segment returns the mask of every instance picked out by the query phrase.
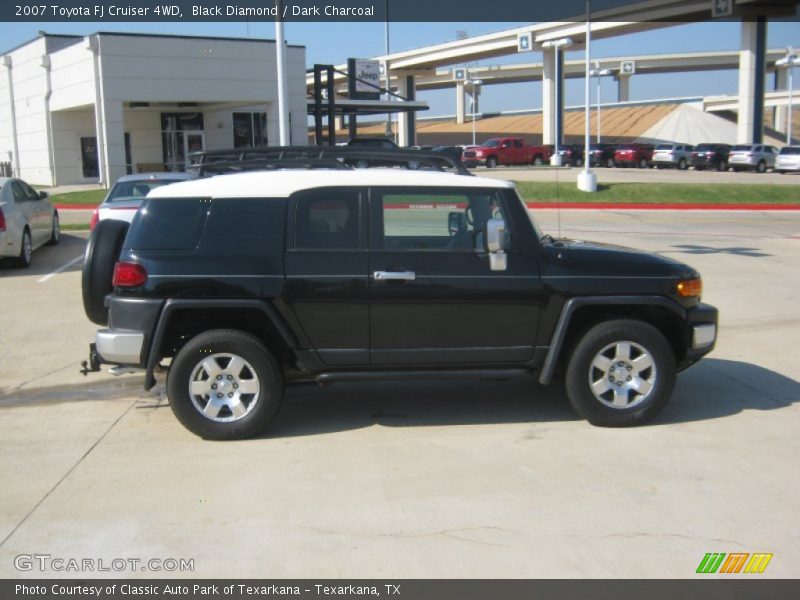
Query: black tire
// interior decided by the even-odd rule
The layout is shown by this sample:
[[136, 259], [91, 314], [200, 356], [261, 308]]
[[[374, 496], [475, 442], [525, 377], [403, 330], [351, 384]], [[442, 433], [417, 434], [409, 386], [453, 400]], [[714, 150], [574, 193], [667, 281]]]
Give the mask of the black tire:
[[761, 160], [757, 165], [756, 169], [758, 173], [764, 173], [767, 171], [767, 167], [765, 161]]
[[722, 171], [727, 171], [728, 166], [726, 161], [719, 161], [716, 166], [717, 167], [717, 171], [724, 172]]
[[[631, 426], [641, 424], [653, 418], [666, 404], [673, 391], [676, 373], [675, 358], [672, 348], [661, 332], [648, 323], [636, 320], [622, 319], [602, 322], [585, 333], [573, 350], [566, 372], [566, 389], [570, 404], [577, 414], [594, 425], [612, 427]], [[619, 342], [630, 342], [646, 351], [653, 366], [652, 371], [642, 370], [645, 378], [652, 377], [652, 388], [644, 395], [634, 390], [631, 394], [627, 386], [636, 385], [612, 377], [618, 371], [612, 371], [607, 384], [603, 372], [592, 367], [593, 362], [603, 349]], [[590, 384], [592, 379], [609, 387], [603, 394], [612, 394], [606, 401], [611, 402], [618, 385], [628, 398], [633, 399], [628, 407], [610, 407], [596, 397]], [[624, 366], [616, 367], [621, 363], [607, 359], [612, 369], [618, 369], [630, 379], [630, 373], [637, 377], [639, 373]], [[635, 365], [635, 359], [644, 355], [633, 356], [635, 348], [629, 352], [627, 366]]]
[[605, 164], [606, 168], [611, 168], [615, 167], [615, 160], [612, 158], [608, 158]]
[[489, 168], [494, 168], [496, 167], [498, 163], [496, 158], [494, 157], [488, 157], [486, 161], [486, 167]]
[[677, 166], [678, 170], [685, 170], [689, 167], [685, 158], [681, 158], [679, 161]]
[[[205, 439], [214, 440], [233, 440], [250, 438], [262, 432], [276, 416], [280, 408], [283, 396], [283, 378], [277, 363], [265, 346], [256, 336], [237, 330], [219, 329], [204, 332], [191, 339], [178, 353], [172, 362], [167, 379], [167, 391], [170, 405], [176, 417], [191, 432]], [[257, 381], [259, 388], [258, 393], [252, 395], [243, 415], [236, 418], [227, 404], [216, 414], [220, 418], [234, 419], [225, 422], [212, 419], [201, 413], [201, 408], [195, 402], [212, 402], [211, 398], [197, 396], [195, 401], [190, 393], [190, 381], [197, 381], [203, 388], [205, 381], [213, 381], [212, 377], [202, 380], [195, 380], [195, 375], [203, 362], [216, 356], [225, 354], [238, 356], [246, 365], [241, 372], [249, 374]], [[217, 389], [221, 389], [229, 374], [225, 374], [224, 357], [216, 365], [224, 368], [221, 372], [222, 382]], [[229, 389], [237, 380], [234, 376], [233, 383], [228, 383]], [[223, 393], [221, 403], [227, 402]]]
[[535, 158], [534, 156], [533, 164], [537, 166], [539, 166], [543, 164], [544, 162], [542, 156], [538, 155]]
[[47, 243], [47, 245], [57, 245], [60, 241], [60, 220], [57, 211], [53, 214], [53, 221], [51, 231], [51, 235], [50, 239]]
[[581, 158], [576, 158], [574, 162], [574, 166], [578, 168], [582, 167], [583, 165], [583, 159]]
[[108, 310], [104, 307], [105, 296], [113, 291], [112, 283], [114, 268], [120, 254], [125, 237], [129, 227], [129, 223], [116, 220], [102, 220], [97, 223], [87, 243], [84, 259], [82, 274], [82, 293], [85, 312], [88, 318], [93, 322], [99, 325], [106, 325], [108, 321]]
[[645, 169], [643, 168], [648, 168], [648, 163], [647, 159], [643, 158], [639, 161], [639, 168]]
[[29, 268], [32, 261], [32, 244], [31, 235], [29, 229], [25, 227], [22, 235], [20, 247], [20, 254], [14, 260], [14, 265], [19, 268]]

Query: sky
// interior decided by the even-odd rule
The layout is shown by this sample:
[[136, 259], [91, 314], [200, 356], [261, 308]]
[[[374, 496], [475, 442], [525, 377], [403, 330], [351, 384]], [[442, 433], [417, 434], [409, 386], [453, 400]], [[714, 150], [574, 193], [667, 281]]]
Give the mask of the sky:
[[[738, 49], [740, 44], [740, 24], [736, 22], [706, 22], [681, 25], [597, 41], [592, 44], [592, 55], [597, 57]], [[38, 32], [86, 35], [100, 30], [111, 31], [242, 37], [274, 38], [274, 22], [208, 23], [87, 23], [79, 22], [41, 23], [0, 23], [1, 52], [37, 36]], [[383, 23], [289, 23], [284, 24], [287, 43], [307, 46], [307, 67], [315, 63], [341, 64], [349, 57], [366, 58], [384, 53], [385, 27]], [[630, 82], [630, 100], [641, 100], [736, 93], [738, 76], [734, 70], [716, 72], [646, 75], [635, 75]], [[389, 27], [391, 52], [455, 40], [459, 31], [474, 35], [525, 25], [525, 23], [391, 23]], [[480, 111], [522, 110], [541, 107], [541, 83], [533, 82], [485, 87], [481, 96]], [[768, 26], [767, 48], [800, 47], [800, 23], [772, 21]], [[430, 109], [419, 116], [455, 114], [455, 92], [451, 90], [419, 92], [418, 99], [429, 102]], [[541, 61], [541, 54], [533, 52], [480, 62], [481, 66]], [[583, 100], [583, 79], [566, 81], [565, 99], [567, 106], [581, 104]], [[601, 83], [602, 102], [616, 100], [616, 85], [610, 76]], [[584, 58], [582, 52], [567, 52], [567, 60]]]

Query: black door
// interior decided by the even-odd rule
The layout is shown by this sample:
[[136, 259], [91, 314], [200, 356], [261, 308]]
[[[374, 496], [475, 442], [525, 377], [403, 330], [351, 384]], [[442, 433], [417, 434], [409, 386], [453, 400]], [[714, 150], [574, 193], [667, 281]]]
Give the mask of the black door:
[[372, 188], [370, 198], [370, 313], [371, 361], [372, 365], [490, 364], [516, 364], [532, 359], [541, 301], [540, 278], [535, 260], [519, 253], [512, 230], [508, 250], [508, 265], [506, 271], [491, 271], [487, 253], [483, 252], [483, 228], [489, 218], [505, 218], [509, 200], [501, 190], [465, 188]]
[[82, 173], [84, 178], [95, 178], [99, 177], [97, 140], [97, 137], [81, 137], [80, 141], [82, 165]]
[[358, 188], [318, 188], [313, 190], [296, 193], [290, 198], [287, 249], [285, 260], [289, 301], [304, 330], [323, 362], [329, 365], [366, 365], [369, 361], [369, 342], [368, 267], [364, 194]]

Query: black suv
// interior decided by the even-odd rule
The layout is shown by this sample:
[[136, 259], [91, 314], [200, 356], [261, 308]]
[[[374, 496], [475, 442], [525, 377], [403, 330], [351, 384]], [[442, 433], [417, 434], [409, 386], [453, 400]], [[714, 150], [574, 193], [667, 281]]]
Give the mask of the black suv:
[[322, 384], [349, 381], [492, 379], [536, 372], [541, 384], [549, 384], [557, 373], [565, 378], [568, 399], [578, 414], [599, 426], [637, 425], [653, 417], [670, 398], [677, 374], [713, 349], [717, 328], [717, 309], [700, 302], [701, 280], [695, 269], [669, 258], [605, 244], [551, 238], [540, 231], [512, 183], [462, 174], [396, 168], [356, 169], [324, 163], [324, 170], [311, 167], [253, 171], [174, 184], [153, 190], [131, 224], [106, 219], [98, 224], [87, 245], [83, 277], [84, 305], [91, 320], [108, 327], [98, 331], [85, 372], [110, 363], [114, 372], [143, 371], [147, 390], [156, 383], [154, 372], [167, 368], [167, 392], [174, 414], [189, 430], [207, 439], [237, 439], [261, 433], [279, 411], [285, 382], [310, 379]]
[[731, 150], [731, 145], [723, 144], [703, 143], [694, 147], [691, 156], [691, 164], [696, 170], [715, 169], [718, 171], [726, 171], [728, 167], [729, 154]]

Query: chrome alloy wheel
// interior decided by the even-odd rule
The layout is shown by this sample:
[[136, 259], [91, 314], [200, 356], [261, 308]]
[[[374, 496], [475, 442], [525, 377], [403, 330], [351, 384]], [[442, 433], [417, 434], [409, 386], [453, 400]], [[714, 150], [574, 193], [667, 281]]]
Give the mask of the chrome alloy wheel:
[[253, 410], [259, 400], [261, 387], [256, 371], [248, 362], [238, 355], [227, 353], [218, 353], [206, 357], [195, 366], [190, 377], [189, 386], [189, 394], [194, 407], [205, 417], [216, 422], [231, 422], [243, 418]]
[[588, 375], [590, 388], [595, 398], [603, 404], [615, 409], [628, 409], [643, 403], [652, 393], [656, 383], [657, 373], [655, 362], [651, 354], [642, 345], [629, 341], [619, 341], [608, 345], [596, 354], [590, 365]]

